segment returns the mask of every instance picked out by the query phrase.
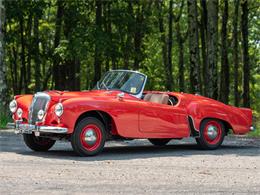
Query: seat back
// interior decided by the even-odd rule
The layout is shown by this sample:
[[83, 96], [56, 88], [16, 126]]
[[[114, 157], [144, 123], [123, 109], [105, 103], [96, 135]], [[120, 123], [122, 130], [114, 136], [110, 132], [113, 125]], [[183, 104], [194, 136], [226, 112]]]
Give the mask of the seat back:
[[147, 101], [157, 103], [164, 104], [168, 104], [169, 96], [166, 94], [155, 94], [149, 93], [144, 96], [144, 100]]

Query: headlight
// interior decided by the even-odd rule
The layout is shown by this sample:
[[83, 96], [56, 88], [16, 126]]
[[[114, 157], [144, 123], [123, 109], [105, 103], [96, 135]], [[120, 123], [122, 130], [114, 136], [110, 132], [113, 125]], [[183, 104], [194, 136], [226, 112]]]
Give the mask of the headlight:
[[20, 108], [18, 108], [16, 113], [18, 118], [21, 118], [23, 113], [22, 109]]
[[12, 100], [9, 105], [9, 108], [12, 113], [15, 113], [17, 109], [17, 104], [16, 100]]
[[59, 118], [63, 113], [63, 105], [61, 103], [57, 103], [59, 104], [56, 104], [55, 109], [55, 113]]
[[43, 110], [39, 110], [37, 116], [39, 120], [42, 120], [44, 116], [44, 114], [45, 114]]

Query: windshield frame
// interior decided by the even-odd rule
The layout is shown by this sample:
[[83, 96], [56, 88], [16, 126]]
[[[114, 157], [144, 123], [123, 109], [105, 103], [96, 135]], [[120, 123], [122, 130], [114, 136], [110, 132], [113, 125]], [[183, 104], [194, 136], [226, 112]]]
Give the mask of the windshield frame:
[[109, 73], [114, 72], [128, 72], [141, 75], [144, 79], [144, 80], [141, 87], [140, 87], [139, 91], [138, 91], [135, 93], [129, 92], [131, 91], [126, 91], [121, 89], [113, 88], [107, 88], [105, 85], [106, 90], [118, 90], [123, 92], [129, 94], [138, 98], [141, 98], [142, 94], [143, 91], [147, 80], [147, 76], [144, 74], [137, 71], [129, 70], [123, 70], [119, 69], [121, 70], [113, 70], [107, 71], [97, 83], [96, 87], [97, 89], [101, 89], [100, 85], [101, 86], [103, 82], [103, 81]]

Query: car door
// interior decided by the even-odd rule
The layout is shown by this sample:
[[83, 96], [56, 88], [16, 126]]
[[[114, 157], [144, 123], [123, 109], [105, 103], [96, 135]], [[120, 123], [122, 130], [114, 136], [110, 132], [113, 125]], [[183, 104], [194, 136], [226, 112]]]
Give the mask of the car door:
[[188, 120], [186, 110], [177, 106], [168, 105], [150, 102], [146, 102], [144, 100], [140, 106], [139, 119], [139, 131], [144, 133], [165, 134], [172, 135], [172, 137], [183, 137], [188, 136], [189, 132]]

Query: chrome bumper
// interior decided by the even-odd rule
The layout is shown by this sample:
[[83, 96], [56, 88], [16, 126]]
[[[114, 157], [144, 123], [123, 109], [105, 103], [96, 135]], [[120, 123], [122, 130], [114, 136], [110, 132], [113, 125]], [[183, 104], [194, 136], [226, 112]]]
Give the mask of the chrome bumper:
[[29, 124], [20, 124], [18, 120], [16, 123], [9, 123], [7, 124], [7, 128], [12, 129], [14, 129], [16, 134], [32, 134], [33, 132], [37, 135], [40, 135], [40, 133], [56, 133], [60, 134], [67, 133], [68, 131], [68, 129], [63, 127], [47, 126], [40, 126]]

